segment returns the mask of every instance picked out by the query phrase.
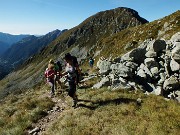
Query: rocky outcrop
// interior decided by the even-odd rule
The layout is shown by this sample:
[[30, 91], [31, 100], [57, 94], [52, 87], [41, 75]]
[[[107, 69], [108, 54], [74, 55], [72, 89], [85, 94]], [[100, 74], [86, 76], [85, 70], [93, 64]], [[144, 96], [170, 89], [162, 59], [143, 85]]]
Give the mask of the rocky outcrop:
[[[103, 60], [101, 59], [98, 61], [98, 67], [101, 75], [105, 75], [102, 73], [108, 73], [107, 76], [111, 79], [107, 81], [112, 83], [108, 86], [112, 88], [112, 89], [116, 88], [137, 89], [141, 89], [158, 95], [162, 94], [166, 96], [171, 93], [180, 91], [180, 65], [179, 60], [180, 52], [180, 34], [176, 32], [169, 41], [162, 40], [154, 40], [147, 42], [143, 45], [129, 52], [123, 56], [115, 59], [114, 61], [109, 61], [106, 59]], [[97, 83], [95, 86], [99, 86]], [[100, 63], [105, 63], [103, 64], [99, 64]], [[103, 79], [104, 81], [104, 76]], [[106, 85], [107, 87], [107, 82]]]

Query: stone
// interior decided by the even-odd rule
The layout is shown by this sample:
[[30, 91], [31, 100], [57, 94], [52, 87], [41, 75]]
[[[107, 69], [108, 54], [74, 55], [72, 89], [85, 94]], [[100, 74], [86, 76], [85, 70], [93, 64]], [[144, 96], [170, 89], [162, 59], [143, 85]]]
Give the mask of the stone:
[[180, 69], [180, 64], [179, 64], [173, 59], [171, 59], [170, 64], [171, 71], [179, 71]]
[[158, 73], [159, 73], [158, 67], [152, 67], [150, 70], [152, 74], [154, 77], [158, 77]]
[[137, 72], [137, 76], [141, 76], [139, 77], [146, 79], [147, 77], [144, 71], [142, 70], [144, 69], [139, 69]]
[[180, 86], [179, 82], [177, 78], [178, 77], [171, 76], [170, 78], [166, 79], [163, 85], [163, 89], [167, 91], [170, 91], [178, 89]]
[[34, 134], [35, 132], [39, 132], [40, 130], [40, 128], [39, 127], [35, 127], [33, 130], [29, 131], [29, 134]]
[[132, 77], [132, 69], [126, 66], [121, 63], [115, 63], [117, 64], [112, 64], [110, 68], [112, 71], [111, 73], [115, 74], [122, 77]]
[[176, 44], [175, 48], [172, 50], [172, 57], [176, 62], [180, 64], [180, 43]]
[[149, 69], [153, 67], [158, 67], [158, 63], [156, 62], [154, 58], [146, 58], [144, 61], [144, 63], [147, 67]]
[[99, 73], [103, 75], [104, 73], [105, 75], [109, 74], [110, 70], [111, 62], [107, 60], [100, 60], [97, 62], [97, 66], [99, 69]]
[[91, 88], [95, 89], [98, 89], [104, 86], [109, 86], [110, 84], [110, 79], [107, 77], [103, 77], [100, 82], [99, 82], [92, 86], [94, 87]]
[[143, 62], [145, 58], [145, 54], [146, 52], [145, 48], [137, 48], [133, 50], [129, 53], [129, 56], [133, 61], [134, 62], [138, 64], [139, 64]]
[[153, 51], [150, 51], [146, 52], [145, 56], [149, 58], [153, 58], [157, 57], [157, 53]]
[[180, 42], [180, 32], [178, 32], [172, 36], [170, 40], [172, 43], [179, 42]]
[[162, 95], [163, 91], [162, 86], [158, 86], [153, 90], [152, 94], [158, 95]]

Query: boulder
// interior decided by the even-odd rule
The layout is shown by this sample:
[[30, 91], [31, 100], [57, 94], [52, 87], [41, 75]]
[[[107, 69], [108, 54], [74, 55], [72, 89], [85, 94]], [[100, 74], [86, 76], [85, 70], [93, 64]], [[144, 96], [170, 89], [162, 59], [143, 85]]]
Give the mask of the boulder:
[[170, 40], [172, 43], [179, 42], [180, 42], [180, 32], [178, 32], [172, 36]]
[[159, 95], [161, 95], [163, 92], [162, 86], [158, 86], [153, 90], [152, 94]]
[[95, 84], [94, 84], [92, 88], [94, 89], [98, 89], [104, 86], [109, 86], [110, 85], [110, 81], [109, 77], [105, 76], [107, 77], [103, 77], [100, 82], [99, 82]]
[[148, 69], [155, 67], [158, 67], [158, 64], [154, 58], [146, 58], [144, 61], [144, 62]]
[[146, 52], [145, 48], [137, 48], [133, 50], [129, 53], [129, 56], [133, 61], [134, 62], [138, 64], [139, 64], [143, 62], [145, 58], [145, 54]]
[[172, 58], [177, 62], [180, 64], [180, 43], [176, 43], [175, 47], [172, 51]]
[[157, 53], [153, 51], [149, 50], [150, 51], [146, 52], [145, 56], [149, 58], [153, 58], [157, 57]]
[[121, 63], [115, 63], [117, 64], [112, 64], [110, 68], [112, 71], [111, 73], [115, 74], [121, 77], [132, 77], [133, 73], [132, 74], [132, 69], [126, 66]]
[[142, 78], [146, 79], [147, 77], [143, 69], [140, 68], [137, 72], [137, 76], [141, 77]]
[[166, 49], [166, 42], [163, 40], [156, 40], [153, 45], [153, 50], [158, 53], [159, 52]]
[[110, 70], [111, 62], [107, 60], [100, 60], [97, 62], [97, 66], [99, 69], [99, 73], [101, 74], [105, 74], [105, 75], [109, 74]]
[[173, 59], [171, 59], [170, 64], [171, 71], [179, 71], [180, 69], [180, 64], [179, 64]]
[[161, 51], [166, 49], [166, 42], [163, 40], [154, 40], [148, 44], [146, 50], [149, 51], [150, 51], [158, 53]]
[[168, 91], [177, 90], [180, 86], [179, 82], [177, 77], [173, 76], [169, 77], [171, 78], [166, 79], [163, 85], [163, 89], [166, 91]]
[[112, 86], [111, 87], [113, 90], [118, 89], [130, 89], [131, 87], [128, 83], [126, 79], [125, 81], [125, 79], [120, 77], [119, 79], [114, 79], [112, 82]]

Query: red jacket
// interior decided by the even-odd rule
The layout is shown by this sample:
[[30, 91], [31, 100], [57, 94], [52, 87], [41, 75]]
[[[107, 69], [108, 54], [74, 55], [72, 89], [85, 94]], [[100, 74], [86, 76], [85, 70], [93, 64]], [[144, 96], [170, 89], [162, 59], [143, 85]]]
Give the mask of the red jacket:
[[49, 79], [54, 79], [55, 71], [53, 69], [49, 69], [47, 68], [44, 74], [45, 74], [45, 77]]

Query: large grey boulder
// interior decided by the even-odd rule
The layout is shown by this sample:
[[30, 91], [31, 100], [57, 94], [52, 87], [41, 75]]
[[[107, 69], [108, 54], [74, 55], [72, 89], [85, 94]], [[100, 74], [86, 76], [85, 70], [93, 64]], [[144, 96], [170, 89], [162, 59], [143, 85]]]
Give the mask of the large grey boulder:
[[180, 32], [178, 32], [172, 36], [170, 40], [172, 43], [179, 42], [180, 42]]
[[176, 42], [175, 47], [172, 51], [172, 58], [177, 62], [180, 64], [180, 42], [178, 43], [177, 44]]
[[121, 63], [115, 63], [117, 64], [112, 64], [110, 68], [112, 70], [111, 73], [115, 74], [121, 77], [132, 77], [133, 73], [132, 74], [132, 69], [126, 66]]
[[107, 76], [105, 77], [103, 77], [100, 82], [99, 82], [95, 84], [94, 84], [92, 88], [94, 89], [98, 89], [104, 86], [108, 86], [111, 85], [110, 80], [111, 79]]
[[153, 50], [158, 53], [159, 52], [166, 49], [166, 42], [163, 40], [156, 40], [153, 45]]
[[149, 51], [150, 51], [158, 53], [161, 51], [166, 49], [166, 42], [163, 40], [154, 40], [148, 44], [146, 50]]
[[140, 68], [137, 72], [137, 76], [141, 77], [142, 78], [146, 79], [147, 77], [143, 69]]
[[150, 50], [146, 52], [145, 56], [149, 58], [153, 58], [157, 57], [157, 53], [151, 50]]
[[173, 59], [171, 59], [170, 64], [171, 71], [179, 71], [180, 69], [180, 64], [179, 64]]
[[133, 60], [132, 61], [138, 64], [142, 63], [144, 61], [145, 57], [146, 49], [144, 48], [137, 48], [133, 50], [129, 53], [129, 57]]
[[166, 79], [163, 85], [163, 89], [167, 91], [177, 90], [180, 86], [179, 82], [177, 77], [173, 76], [169, 77], [171, 78]]
[[149, 69], [154, 67], [158, 67], [158, 65], [157, 61], [153, 58], [146, 58], [144, 61], [144, 63], [147, 67]]
[[107, 60], [101, 60], [101, 59], [97, 62], [97, 66], [99, 69], [99, 73], [101, 74], [105, 74], [105, 75], [109, 74], [110, 70], [111, 62]]
[[118, 78], [120, 79], [115, 79], [112, 81], [112, 85], [111, 86], [112, 90], [119, 89], [130, 89], [131, 87], [132, 86], [128, 84], [128, 81], [121, 77]]

